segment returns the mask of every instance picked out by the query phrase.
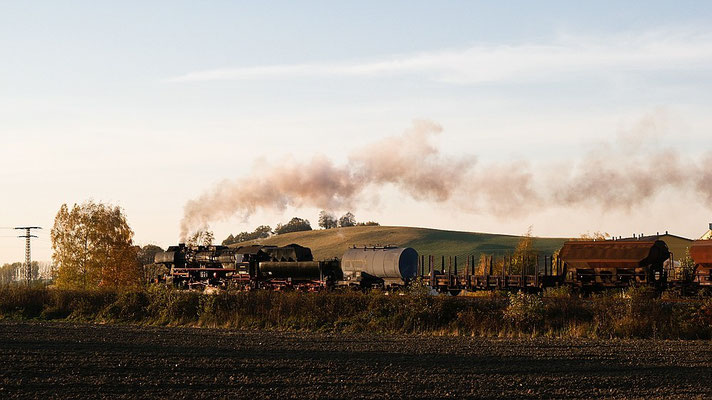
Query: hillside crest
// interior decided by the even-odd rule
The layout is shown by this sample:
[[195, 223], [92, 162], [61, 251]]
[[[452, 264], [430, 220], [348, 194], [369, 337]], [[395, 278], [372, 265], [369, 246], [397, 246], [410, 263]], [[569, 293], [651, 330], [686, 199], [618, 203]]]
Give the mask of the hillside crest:
[[[522, 236], [474, 232], [469, 232], [394, 226], [355, 226], [350, 227], [287, 233], [263, 239], [239, 243], [230, 246], [239, 246], [250, 244], [276, 245], [281, 246], [294, 243], [311, 248], [316, 259], [328, 259], [341, 256], [350, 246], [394, 245], [414, 248], [420, 254], [437, 256], [461, 256], [485, 254], [503, 254], [512, 252]], [[543, 253], [550, 254], [560, 248], [566, 238], [544, 238], [534, 237], [533, 244], [535, 249]]]

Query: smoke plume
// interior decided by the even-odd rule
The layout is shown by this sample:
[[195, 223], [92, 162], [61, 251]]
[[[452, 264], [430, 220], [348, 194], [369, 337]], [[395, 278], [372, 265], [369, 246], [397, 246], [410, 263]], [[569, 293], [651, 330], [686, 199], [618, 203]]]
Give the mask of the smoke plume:
[[415, 121], [412, 127], [399, 136], [391, 137], [357, 150], [348, 157], [348, 162], [342, 166], [337, 166], [326, 157], [317, 155], [307, 162], [298, 162], [290, 158], [279, 165], [271, 165], [254, 170], [249, 176], [235, 180], [226, 180], [218, 184], [211, 190], [186, 204], [184, 217], [181, 223], [181, 237], [186, 237], [189, 231], [206, 227], [210, 222], [225, 219], [236, 215], [247, 217], [259, 208], [281, 210], [289, 206], [334, 209], [353, 208], [356, 200], [366, 187], [391, 184], [418, 200], [442, 202], [451, 198], [452, 192], [461, 186], [470, 165], [463, 160], [444, 158], [436, 147], [430, 143], [430, 137], [443, 131], [439, 125], [426, 121]]
[[181, 236], [186, 237], [190, 231], [205, 228], [210, 222], [227, 219], [236, 215], [246, 218], [258, 209], [282, 210], [288, 207], [312, 207], [330, 210], [354, 209], [364, 196], [389, 183], [413, 199], [436, 203], [447, 203], [466, 212], [487, 213], [503, 217], [522, 216], [550, 207], [590, 206], [627, 210], [667, 189], [698, 192], [708, 203], [712, 201], [712, 170], [701, 166], [712, 165], [712, 152], [700, 162], [682, 156], [674, 149], [661, 148], [656, 144], [667, 129], [665, 114], [659, 110], [642, 119], [633, 129], [621, 132], [617, 140], [611, 143], [599, 143], [580, 159], [534, 166], [522, 160], [487, 165], [480, 163], [472, 156], [458, 158], [443, 155], [431, 139], [443, 130], [437, 123], [416, 120], [402, 135], [387, 138], [354, 151], [343, 165], [335, 165], [329, 158], [319, 155], [304, 163], [290, 158], [277, 165], [259, 166], [249, 176], [235, 180], [226, 180], [185, 205], [185, 214], [181, 224]]

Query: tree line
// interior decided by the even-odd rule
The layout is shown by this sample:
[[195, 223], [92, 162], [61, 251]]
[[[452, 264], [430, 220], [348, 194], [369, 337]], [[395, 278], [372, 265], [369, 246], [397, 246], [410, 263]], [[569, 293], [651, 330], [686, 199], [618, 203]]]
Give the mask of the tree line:
[[319, 226], [324, 229], [331, 229], [339, 227], [366, 226], [379, 226], [380, 224], [374, 221], [361, 222], [357, 222], [355, 218], [354, 214], [349, 211], [339, 218], [337, 219], [334, 214], [325, 210], [322, 210], [319, 215]]
[[[15, 281], [15, 280], [19, 273], [23, 272], [24, 263], [20, 262], [15, 262], [13, 263], [6, 263], [0, 266], [0, 284], [6, 284]], [[35, 261], [31, 261], [31, 279], [37, 279], [39, 276], [39, 262]], [[24, 279], [24, 274], [21, 278]]]
[[[273, 231], [269, 225], [261, 225], [251, 232], [241, 232], [235, 235], [231, 234], [224, 240], [222, 241], [222, 245], [228, 245], [260, 239], [266, 238], [272, 235], [278, 235], [292, 232], [309, 231], [313, 230], [309, 221], [310, 220], [294, 217], [288, 222], [283, 224], [279, 223]], [[349, 212], [337, 219], [334, 214], [324, 210], [319, 213], [319, 219], [318, 226], [324, 229], [330, 229], [340, 227], [363, 226], [377, 226], [381, 224], [373, 221], [361, 222], [357, 222], [353, 213]]]

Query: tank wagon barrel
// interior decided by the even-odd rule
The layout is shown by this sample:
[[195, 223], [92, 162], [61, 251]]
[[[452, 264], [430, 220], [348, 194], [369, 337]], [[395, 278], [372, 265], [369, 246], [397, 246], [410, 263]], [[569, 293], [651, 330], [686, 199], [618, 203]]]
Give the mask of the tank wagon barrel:
[[343, 255], [341, 261], [341, 269], [343, 273], [345, 283], [350, 284], [357, 283], [364, 286], [381, 284], [385, 286], [404, 285], [417, 276], [418, 268], [418, 254], [413, 248], [391, 247], [354, 247], [347, 250]]

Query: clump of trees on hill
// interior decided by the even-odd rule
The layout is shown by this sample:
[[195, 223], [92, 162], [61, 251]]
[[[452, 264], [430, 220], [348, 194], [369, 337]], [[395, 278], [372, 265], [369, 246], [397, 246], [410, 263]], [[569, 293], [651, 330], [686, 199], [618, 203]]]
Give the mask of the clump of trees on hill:
[[379, 226], [380, 224], [374, 221], [361, 222], [357, 222], [353, 213], [348, 212], [341, 217], [337, 219], [333, 214], [325, 210], [322, 210], [319, 215], [319, 226], [324, 229], [330, 229], [340, 227], [363, 226]]
[[356, 226], [379, 226], [381, 225], [377, 222], [373, 221], [367, 221], [363, 222], [358, 222], [357, 221]]
[[[278, 235], [292, 232], [307, 231], [313, 230], [309, 221], [310, 220], [294, 217], [288, 222], [283, 224], [279, 223], [273, 231], [269, 225], [261, 225], [251, 232], [241, 232], [235, 235], [231, 234], [222, 241], [222, 245], [228, 245], [260, 239], [266, 238], [274, 234]], [[339, 227], [362, 226], [379, 226], [380, 224], [374, 221], [357, 222], [353, 213], [349, 212], [337, 219], [334, 214], [324, 210], [319, 213], [319, 226], [324, 229], [330, 229]]]
[[292, 232], [307, 231], [313, 230], [308, 219], [303, 219], [298, 217], [294, 217], [288, 222], [283, 224], [279, 223], [273, 231], [270, 226], [264, 225], [258, 226], [253, 232], [242, 232], [236, 235], [230, 234], [226, 239], [222, 241], [222, 245], [229, 245], [259, 239], [266, 238], [274, 234], [278, 235]]
[[271, 227], [268, 225], [259, 225], [254, 231], [250, 232], [241, 232], [236, 235], [230, 234], [226, 239], [222, 241], [222, 245], [228, 245], [247, 241], [259, 239], [266, 238], [273, 234]]
[[306, 219], [302, 219], [297, 217], [293, 217], [288, 223], [284, 224], [279, 223], [275, 229], [275, 234], [283, 234], [292, 232], [307, 231], [311, 231], [312, 229], [310, 222]]

